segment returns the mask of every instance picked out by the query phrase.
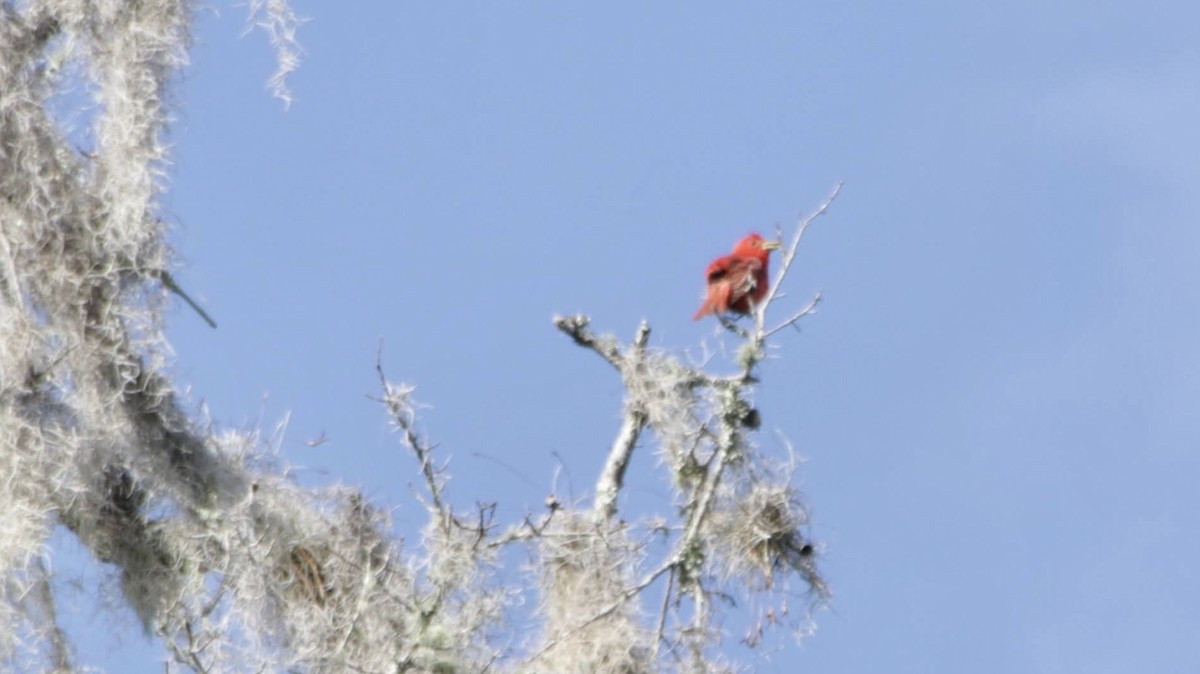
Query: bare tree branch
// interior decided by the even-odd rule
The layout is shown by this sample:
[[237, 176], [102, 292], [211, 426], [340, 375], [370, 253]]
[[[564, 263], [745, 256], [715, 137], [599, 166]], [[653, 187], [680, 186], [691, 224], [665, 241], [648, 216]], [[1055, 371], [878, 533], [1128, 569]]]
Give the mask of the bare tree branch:
[[794, 325], [801, 319], [816, 312], [816, 308], [822, 298], [822, 294], [818, 291], [807, 305], [799, 311], [795, 313], [776, 326], [764, 331], [762, 336], [764, 340], [783, 329]]
[[169, 272], [161, 270], [158, 274], [164, 286], [169, 290], [177, 295], [187, 303], [211, 328], [216, 329], [217, 325], [214, 319], [194, 300], [180, 287]]
[[[0, 150], [0, 410], [0, 516], [8, 533], [0, 543], [0, 668], [17, 671], [70, 670], [67, 636], [58, 629], [50, 560], [33, 556], [63, 527], [120, 579], [121, 596], [163, 646], [173, 668], [195, 671], [287, 671], [307, 674], [520, 671], [535, 660], [548, 671], [648, 673], [667, 669], [686, 647], [699, 671], [722, 638], [714, 626], [727, 601], [774, 590], [775, 576], [792, 573], [816, 592], [825, 592], [808, 539], [798, 529], [808, 518], [785, 480], [777, 483], [753, 437], [762, 420], [751, 403], [767, 339], [814, 311], [819, 298], [768, 330], [764, 311], [776, 300], [805, 230], [836, 198], [840, 184], [816, 213], [801, 221], [770, 291], [750, 322], [721, 321], [741, 341], [734, 373], [714, 374], [648, 345], [650, 326], [643, 320], [629, 345], [591, 331], [587, 316], [555, 317], [557, 329], [616, 368], [626, 389], [622, 419], [597, 477], [591, 506], [549, 495], [545, 511], [502, 523], [503, 509], [490, 502], [457, 511], [447, 492], [448, 474], [435, 445], [420, 431], [413, 385], [389, 382], [377, 352], [378, 398], [421, 470], [412, 492], [429, 514], [418, 535], [406, 541], [395, 535], [388, 509], [372, 507], [354, 488], [298, 485], [279, 453], [282, 434], [221, 428], [190, 406], [171, 376], [163, 313], [173, 292], [215, 328], [215, 321], [176, 283], [161, 203], [169, 157], [170, 88], [186, 59], [194, 13], [185, 0], [143, 0], [137, 3], [75, 3], [30, 0], [0, 3]], [[254, 0], [250, 10], [280, 48], [280, 75], [296, 64], [295, 17], [285, 0]], [[623, 496], [634, 451], [652, 451], [663, 479], [649, 488], [666, 514]], [[79, 94], [93, 99], [72, 130], [65, 129], [54, 106]], [[664, 579], [661, 602], [646, 591]], [[534, 573], [505, 568], [515, 557]]]
[[382, 365], [382, 342], [377, 350], [376, 369], [384, 394], [382, 398], [368, 397], [384, 404], [389, 411], [392, 422], [402, 433], [403, 442], [415, 455], [419, 463], [433, 507], [439, 515], [442, 526], [449, 527], [454, 520], [453, 513], [444, 505], [442, 497], [442, 482], [432, 462], [432, 452], [434, 447], [427, 444], [417, 435], [413, 427], [415, 419], [415, 404], [410, 398], [416, 386], [405, 384], [394, 385], [387, 380]]
[[[617, 513], [617, 498], [624, 481], [625, 472], [635, 446], [648, 420], [647, 414], [638, 401], [630, 399], [626, 405], [625, 416], [620, 430], [610, 450], [604, 467], [597, 482], [595, 501], [593, 509], [597, 517], [610, 520]], [[629, 370], [637, 367], [637, 363], [643, 353], [650, 334], [649, 323], [643, 320], [639, 326], [633, 342], [627, 353], [619, 357], [619, 367], [626, 379], [637, 374]]]
[[800, 242], [808, 227], [819, 217], [825, 213], [841, 191], [844, 181], [839, 181], [831, 192], [813, 213], [800, 220], [795, 233], [791, 241], [784, 251], [781, 264], [769, 291], [761, 306], [763, 310], [774, 301], [793, 262]]
[[558, 329], [572, 338], [577, 345], [592, 350], [620, 371], [622, 357], [618, 343], [611, 337], [597, 337], [586, 328], [590, 322], [590, 317], [580, 314], [570, 316], [555, 316], [553, 322]]

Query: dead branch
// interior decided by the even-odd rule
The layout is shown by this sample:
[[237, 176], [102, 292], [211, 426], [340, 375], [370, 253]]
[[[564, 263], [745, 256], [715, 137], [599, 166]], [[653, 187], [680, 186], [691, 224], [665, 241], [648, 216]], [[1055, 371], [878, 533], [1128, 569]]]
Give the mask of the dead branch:
[[431, 454], [436, 447], [428, 444], [417, 435], [414, 428], [414, 404], [410, 397], [416, 386], [404, 384], [395, 385], [388, 381], [382, 366], [382, 342], [377, 352], [376, 368], [384, 394], [382, 398], [368, 397], [387, 406], [393, 424], [402, 432], [403, 442], [415, 455], [420, 465], [432, 503], [432, 507], [436, 510], [442, 527], [448, 529], [454, 521], [453, 513], [445, 506], [442, 497], [442, 481], [440, 477], [440, 469], [434, 467]]

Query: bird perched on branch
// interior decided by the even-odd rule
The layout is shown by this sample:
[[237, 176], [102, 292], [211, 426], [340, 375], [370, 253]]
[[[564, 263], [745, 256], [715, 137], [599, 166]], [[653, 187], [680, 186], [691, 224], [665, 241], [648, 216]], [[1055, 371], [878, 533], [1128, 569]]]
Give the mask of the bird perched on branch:
[[716, 259], [710, 263], [706, 271], [707, 287], [705, 299], [692, 320], [698, 320], [706, 315], [730, 312], [748, 315], [765, 297], [769, 288], [768, 267], [769, 252], [780, 247], [779, 242], [764, 240], [758, 233], [752, 233], [736, 243], [731, 254]]

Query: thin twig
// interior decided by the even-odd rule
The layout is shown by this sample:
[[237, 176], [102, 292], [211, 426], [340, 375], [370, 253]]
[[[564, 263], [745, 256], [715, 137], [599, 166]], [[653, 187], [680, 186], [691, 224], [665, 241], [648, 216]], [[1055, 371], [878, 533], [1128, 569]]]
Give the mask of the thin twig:
[[[750, 332], [735, 323], [735, 322], [722, 313], [717, 313], [716, 316], [722, 327], [740, 337], [747, 340], [750, 336]], [[751, 313], [754, 313], [753, 308]]]
[[762, 337], [764, 339], [789, 326], [793, 325], [802, 318], [816, 312], [817, 306], [822, 298], [822, 294], [818, 291], [810, 302], [802, 309], [778, 325], [763, 332]]
[[[760, 347], [767, 336], [778, 331], [780, 325], [768, 331], [765, 327], [765, 315], [768, 306], [781, 296], [779, 292], [794, 260], [802, 237], [807, 229], [815, 220], [826, 212], [841, 190], [845, 181], [839, 181], [827, 197], [814, 212], [801, 220], [790, 243], [783, 252], [780, 266], [774, 281], [770, 286], [768, 292], [763, 301], [753, 313], [755, 327], [753, 339], [756, 349]], [[818, 297], [806, 308], [786, 321], [783, 325], [790, 325], [812, 311], [819, 296], [818, 292]], [[752, 359], [748, 364], [747, 372], [756, 363], [758, 359]]]
[[785, 251], [782, 257], [781, 265], [765, 299], [762, 304], [764, 308], [774, 300], [784, 280], [795, 257], [801, 239], [807, 229], [815, 220], [826, 212], [839, 193], [845, 181], [839, 181], [834, 187], [832, 191], [814, 212], [800, 221], [798, 228], [790, 244]]
[[54, 671], [73, 672], [75, 667], [71, 660], [71, 650], [65, 633], [59, 623], [53, 590], [51, 584], [50, 571], [44, 557], [38, 556], [33, 568], [36, 573], [35, 585], [32, 589], [34, 595], [33, 600], [38, 604], [46, 622], [46, 638], [49, 643], [49, 659], [54, 663]]
[[217, 325], [214, 319], [178, 285], [171, 274], [165, 270], [157, 273], [160, 279], [166, 288], [177, 295], [187, 303], [211, 328], [216, 329]]
[[555, 316], [553, 320], [555, 326], [574, 340], [577, 345], [594, 351], [612, 365], [619, 370], [622, 358], [620, 351], [615, 339], [601, 340], [587, 329], [590, 319], [587, 315], [579, 314], [567, 317]]
[[652, 661], [657, 663], [659, 651], [661, 644], [664, 640], [666, 619], [673, 592], [675, 575], [675, 571], [673, 570], [668, 576], [667, 585], [665, 589], [656, 630], [656, 634], [655, 643]]
[[521, 524], [510, 527], [508, 531], [502, 534], [487, 544], [488, 549], [501, 548], [513, 542], [529, 540], [535, 537], [539, 537], [552, 520], [559, 507], [555, 506], [550, 508], [539, 523], [535, 524], [527, 514]]
[[564, 640], [604, 618], [610, 615], [624, 605], [633, 597], [642, 592], [664, 574], [676, 567], [678, 563], [673, 555], [672, 558], [650, 573], [637, 584], [627, 589], [615, 600], [608, 605], [579, 624], [575, 625], [559, 636], [549, 641], [536, 651], [528, 658], [527, 662], [533, 662]]
[[423, 443], [413, 428], [412, 411], [407, 397], [415, 389], [410, 386], [395, 386], [387, 380], [382, 365], [382, 341], [377, 352], [376, 368], [384, 394], [383, 398], [368, 397], [384, 404], [388, 408], [394, 423], [403, 432], [403, 441], [414, 453], [418, 459], [434, 506], [440, 516], [443, 528], [448, 528], [453, 522], [453, 516], [446, 510], [441, 497], [441, 486], [437, 478], [438, 470], [432, 465], [431, 456], [434, 447]]
[[728, 441], [719, 442], [716, 452], [710, 460], [701, 489], [694, 506], [689, 516], [688, 524], [677, 548], [677, 556], [681, 558], [683, 553], [693, 545], [699, 534], [700, 528], [706, 516], [722, 472], [727, 462], [732, 443]]

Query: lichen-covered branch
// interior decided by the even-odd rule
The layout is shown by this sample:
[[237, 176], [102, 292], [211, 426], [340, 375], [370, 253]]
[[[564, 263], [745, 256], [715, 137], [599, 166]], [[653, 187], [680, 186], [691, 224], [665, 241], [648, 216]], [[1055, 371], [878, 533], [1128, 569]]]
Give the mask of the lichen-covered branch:
[[382, 365], [382, 345], [377, 353], [376, 369], [384, 397], [375, 399], [387, 407], [392, 423], [402, 434], [404, 444], [413, 452], [419, 463], [434, 510], [444, 528], [449, 528], [453, 521], [453, 513], [449, 511], [442, 498], [444, 478], [433, 462], [433, 446], [426, 443], [416, 432], [414, 427], [416, 405], [411, 396], [416, 387], [408, 384], [393, 384], [387, 380]]
[[[611, 447], [597, 483], [593, 511], [598, 518], [611, 519], [617, 513], [617, 498], [623, 484], [625, 472], [634, 448], [648, 420], [647, 412], [638, 400], [630, 400], [626, 408], [620, 429]], [[578, 315], [571, 317], [555, 317], [554, 324], [579, 345], [593, 350], [624, 374], [627, 379], [644, 375], [639, 369], [650, 334], [649, 324], [644, 320], [640, 323], [633, 342], [626, 352], [621, 352], [613, 339], [598, 338], [586, 328], [590, 320], [585, 316]]]
[[[802, 500], [787, 480], [789, 470], [753, 442], [762, 421], [753, 399], [766, 341], [814, 310], [816, 300], [767, 330], [765, 313], [780, 297], [774, 287], [749, 328], [736, 326], [744, 342], [732, 372], [710, 372], [649, 345], [650, 325], [642, 322], [629, 345], [592, 332], [585, 316], [557, 318], [557, 329], [616, 369], [627, 391], [621, 423], [597, 480], [590, 508], [549, 498], [545, 510], [503, 525], [495, 503], [456, 509], [449, 495], [447, 465], [436, 445], [419, 433], [413, 387], [389, 382], [377, 358], [381, 402], [415, 460], [429, 521], [411, 541], [398, 538], [385, 508], [372, 505], [353, 487], [304, 487], [289, 477], [274, 436], [224, 429], [191, 408], [171, 377], [162, 316], [173, 292], [212, 324], [208, 311], [177, 286], [160, 203], [168, 161], [171, 87], [187, 58], [193, 6], [185, 0], [78, 3], [32, 0], [0, 3], [0, 486], [0, 670], [68, 672], [77, 667], [59, 616], [50, 532], [65, 529], [89, 553], [171, 660], [171, 671], [438, 672], [586, 672], [600, 674], [701, 669], [720, 640], [713, 622], [722, 597], [787, 596], [793, 579], [817, 596], [825, 596]], [[287, 100], [283, 77], [297, 64], [296, 19], [286, 0], [254, 0], [250, 10], [280, 50], [275, 92]], [[653, 451], [671, 496], [655, 506], [622, 497], [635, 451]], [[92, 96], [94, 105], [67, 130], [53, 105], [66, 94]], [[836, 189], [819, 211], [801, 223], [781, 268], [782, 281], [804, 230], [833, 201]]]
[[[624, 469], [646, 428], [653, 432], [661, 462], [668, 467], [679, 516], [674, 523], [652, 525], [672, 542], [654, 563], [637, 565], [645, 570], [637, 581], [636, 569], [593, 573], [592, 586], [602, 588], [603, 601], [577, 603], [576, 608], [588, 610], [559, 626], [554, 636], [545, 640], [529, 661], [536, 664], [557, 651], [604, 639], [607, 624], [616, 629], [643, 605], [642, 593], [667, 578], [653, 629], [655, 639], [648, 657], [657, 662], [662, 644], [672, 654], [685, 643], [693, 663], [720, 640], [711, 626], [716, 610], [713, 598], [767, 592], [787, 586], [787, 577], [798, 577], [819, 604], [828, 598], [828, 589], [816, 568], [813, 545], [802, 531], [809, 521], [806, 510], [786, 479], [795, 465], [775, 465], [759, 452], [749, 435], [763, 423], [751, 401], [767, 339], [814, 311], [821, 294], [772, 328], [764, 328], [768, 308], [780, 297], [777, 285], [785, 279], [803, 233], [816, 217], [824, 213], [841, 188], [840, 183], [816, 212], [799, 222], [774, 286], [754, 313], [750, 329], [727, 320], [721, 322], [743, 342], [737, 351], [737, 374], [710, 373], [647, 347], [649, 327], [644, 321], [632, 345], [623, 348], [614, 337], [594, 335], [585, 316], [556, 317], [553, 323], [579, 346], [595, 352], [620, 372], [626, 391], [625, 411], [617, 438], [596, 481], [593, 513], [597, 539], [606, 540], [623, 484]], [[777, 623], [779, 612], [755, 621], [756, 634], [745, 637], [746, 643], [758, 643], [765, 625]], [[559, 558], [566, 553], [551, 540], [542, 540]], [[551, 596], [562, 590], [555, 583]]]

